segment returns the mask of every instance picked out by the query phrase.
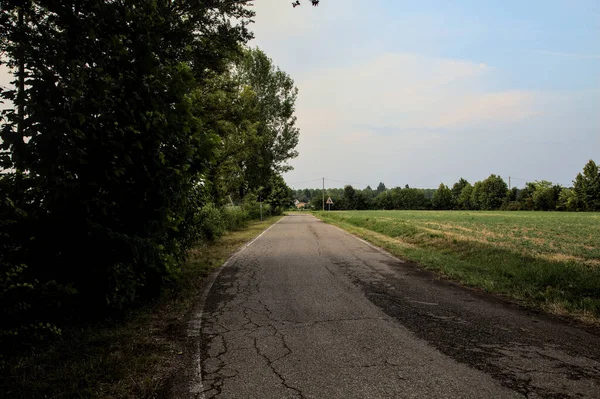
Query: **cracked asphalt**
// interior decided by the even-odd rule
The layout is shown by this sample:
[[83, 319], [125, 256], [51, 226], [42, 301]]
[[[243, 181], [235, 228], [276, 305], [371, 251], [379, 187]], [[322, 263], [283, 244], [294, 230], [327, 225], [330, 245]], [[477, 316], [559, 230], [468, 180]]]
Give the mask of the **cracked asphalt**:
[[195, 360], [190, 366], [199, 382], [189, 384], [188, 397], [205, 398], [579, 398], [600, 398], [600, 335], [595, 331], [571, 325], [564, 321], [440, 280], [414, 265], [403, 262], [310, 215], [286, 216], [249, 246], [232, 258], [215, 279], [193, 324], [198, 331], [189, 334], [196, 344]]

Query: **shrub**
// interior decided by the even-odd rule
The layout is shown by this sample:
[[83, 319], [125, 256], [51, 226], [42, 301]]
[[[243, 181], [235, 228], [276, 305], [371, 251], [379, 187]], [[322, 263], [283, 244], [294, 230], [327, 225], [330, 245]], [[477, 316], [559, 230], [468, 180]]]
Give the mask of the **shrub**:
[[[261, 215], [261, 203], [257, 201], [257, 196], [253, 194], [249, 194], [244, 198], [242, 206], [243, 211], [248, 215], [249, 219], [255, 220], [260, 219]], [[263, 218], [271, 215], [271, 206], [265, 203], [262, 203], [262, 212]]]
[[247, 213], [243, 211], [238, 207], [226, 207], [222, 210], [223, 218], [224, 222], [227, 230], [236, 230], [248, 226], [249, 217]]
[[520, 203], [517, 201], [506, 201], [502, 206], [502, 208], [500, 209], [507, 211], [518, 211], [522, 210], [522, 208], [521, 203]]
[[227, 227], [221, 210], [211, 203], [209, 203], [200, 209], [197, 215], [198, 225], [199, 226], [200, 238], [207, 241], [213, 241], [224, 234]]

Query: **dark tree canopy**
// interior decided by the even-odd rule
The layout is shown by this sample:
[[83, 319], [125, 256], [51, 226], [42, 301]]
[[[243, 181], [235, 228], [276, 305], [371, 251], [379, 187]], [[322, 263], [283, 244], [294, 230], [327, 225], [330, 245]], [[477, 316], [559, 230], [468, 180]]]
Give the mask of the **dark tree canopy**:
[[[2, 112], [0, 166], [4, 171], [0, 178], [0, 287], [20, 287], [2, 293], [2, 317], [7, 329], [0, 329], [0, 336], [14, 336], [30, 330], [30, 322], [41, 322], [51, 332], [57, 332], [49, 321], [83, 309], [123, 309], [139, 299], [155, 295], [165, 283], [178, 278], [179, 269], [188, 251], [198, 240], [215, 237], [223, 228], [221, 205], [230, 198], [222, 180], [264, 197], [271, 210], [279, 210], [289, 203], [290, 192], [279, 174], [290, 168], [285, 161], [294, 156], [298, 135], [293, 114], [296, 90], [290, 77], [275, 67], [263, 52], [243, 48], [252, 35], [248, 29], [253, 13], [241, 2], [133, 0], [125, 2], [99, 1], [3, 0], [0, 18], [0, 61], [15, 71], [15, 90], [1, 90], [0, 98], [15, 105]], [[228, 163], [231, 176], [221, 175], [220, 163]]]

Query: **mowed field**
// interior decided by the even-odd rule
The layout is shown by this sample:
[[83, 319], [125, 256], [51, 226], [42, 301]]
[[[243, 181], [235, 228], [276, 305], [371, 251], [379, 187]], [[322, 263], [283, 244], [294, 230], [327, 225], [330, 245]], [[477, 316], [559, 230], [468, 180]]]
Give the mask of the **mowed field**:
[[404, 259], [420, 263], [424, 267], [438, 272], [446, 277], [464, 284], [524, 301], [530, 305], [538, 306], [552, 313], [573, 316], [597, 325], [600, 321], [600, 213], [428, 211], [340, 211], [336, 212], [317, 212], [316, 216], [362, 237]]

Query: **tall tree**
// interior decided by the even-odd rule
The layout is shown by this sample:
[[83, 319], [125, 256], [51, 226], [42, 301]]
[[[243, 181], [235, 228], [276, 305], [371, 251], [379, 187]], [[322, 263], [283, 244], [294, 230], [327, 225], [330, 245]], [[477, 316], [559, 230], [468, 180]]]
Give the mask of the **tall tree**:
[[448, 210], [454, 208], [454, 201], [452, 192], [445, 184], [441, 183], [440, 185], [433, 195], [431, 202], [434, 209], [443, 210]]
[[533, 184], [534, 190], [531, 196], [531, 200], [533, 204], [534, 210], [540, 210], [547, 211], [556, 210], [558, 203], [560, 193], [562, 188], [558, 185], [554, 185], [548, 181], [543, 180], [541, 181], [537, 181]]
[[61, 306], [91, 303], [119, 307], [138, 298], [141, 293], [157, 289], [162, 281], [175, 273], [192, 238], [186, 218], [197, 205], [194, 193], [208, 165], [217, 137], [214, 133], [203, 129], [202, 122], [192, 112], [191, 94], [209, 75], [224, 71], [229, 59], [251, 35], [246, 28], [252, 13], [238, 2], [210, 2], [142, 0], [123, 2], [96, 0], [84, 1], [8, 0], [2, 2], [0, 50], [11, 68], [22, 62], [26, 85], [22, 92], [2, 90], [1, 97], [24, 109], [24, 114], [9, 108], [2, 113], [2, 168], [17, 170], [2, 179], [11, 203], [25, 215], [19, 231], [6, 237], [19, 262], [26, 265], [30, 277], [42, 284], [63, 287], [62, 293], [77, 294], [78, 300], [69, 301], [59, 296], [47, 297], [61, 301]]
[[467, 184], [462, 190], [457, 202], [459, 209], [467, 210], [476, 209], [473, 204], [472, 197], [473, 199], [473, 192], [474, 190], [472, 185], [471, 184]]
[[575, 195], [582, 206], [582, 210], [593, 211], [600, 211], [600, 172], [598, 166], [593, 160], [589, 160], [587, 164], [584, 166], [583, 173], [578, 174], [574, 182], [574, 187], [573, 187]]
[[466, 179], [460, 177], [459, 181], [454, 184], [451, 190], [452, 192], [452, 196], [455, 204], [458, 204], [460, 196], [464, 188], [465, 187], [470, 184]]
[[501, 177], [493, 174], [484, 180], [475, 184], [473, 189], [472, 198], [473, 207], [483, 210], [493, 210], [500, 209], [501, 206], [508, 193], [508, 186]]
[[343, 193], [343, 197], [344, 209], [352, 210], [357, 209], [356, 206], [356, 190], [350, 185], [345, 185]]
[[296, 99], [298, 92], [291, 77], [274, 65], [271, 59], [262, 51], [258, 49], [249, 49], [238, 68], [241, 82], [246, 85], [251, 87], [256, 94], [257, 107], [259, 119], [257, 130], [258, 144], [250, 158], [242, 166], [249, 189], [260, 186], [260, 182], [270, 178], [273, 173], [285, 173], [293, 168], [286, 162], [299, 154], [295, 149], [298, 143], [299, 131], [295, 124], [297, 119], [294, 115]]
[[230, 64], [227, 72], [213, 78], [209, 89], [202, 88], [196, 92], [194, 107], [199, 118], [206, 121], [206, 127], [221, 137], [216, 146], [207, 176], [213, 201], [219, 203], [227, 194], [242, 200], [246, 193], [258, 190], [267, 185], [273, 177], [291, 169], [287, 162], [298, 154], [295, 148], [298, 142], [299, 131], [295, 125], [296, 120], [294, 113], [297, 90], [289, 75], [277, 68], [269, 58], [260, 49], [246, 49], [243, 55]]

